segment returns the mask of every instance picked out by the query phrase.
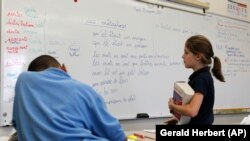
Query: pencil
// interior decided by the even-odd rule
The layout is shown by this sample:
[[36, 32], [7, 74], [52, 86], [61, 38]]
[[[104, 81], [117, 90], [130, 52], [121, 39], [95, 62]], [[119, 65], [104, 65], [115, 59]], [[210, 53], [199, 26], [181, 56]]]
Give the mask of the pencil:
[[144, 135], [138, 133], [134, 133], [134, 136], [136, 136], [140, 138], [144, 138]]

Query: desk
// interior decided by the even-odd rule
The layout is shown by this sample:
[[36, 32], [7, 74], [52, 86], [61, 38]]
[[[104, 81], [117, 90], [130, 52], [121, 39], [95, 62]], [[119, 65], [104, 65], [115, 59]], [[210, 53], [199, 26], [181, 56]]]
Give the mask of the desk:
[[[135, 133], [139, 134], [144, 136], [144, 138], [139, 138], [139, 136], [137, 141], [155, 141], [156, 139], [156, 134], [155, 133], [151, 133], [143, 131], [128, 131], [130, 132], [125, 132], [127, 136], [132, 135]], [[134, 141], [132, 140], [127, 140], [130, 141]]]

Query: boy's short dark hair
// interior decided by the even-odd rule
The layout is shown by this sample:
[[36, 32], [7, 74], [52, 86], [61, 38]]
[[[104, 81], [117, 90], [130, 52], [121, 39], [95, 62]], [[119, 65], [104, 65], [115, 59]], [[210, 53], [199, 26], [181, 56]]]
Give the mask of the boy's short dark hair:
[[54, 67], [58, 68], [60, 67], [60, 63], [53, 57], [48, 55], [42, 55], [36, 58], [30, 63], [28, 67], [28, 71], [41, 71], [46, 69], [50, 67]]

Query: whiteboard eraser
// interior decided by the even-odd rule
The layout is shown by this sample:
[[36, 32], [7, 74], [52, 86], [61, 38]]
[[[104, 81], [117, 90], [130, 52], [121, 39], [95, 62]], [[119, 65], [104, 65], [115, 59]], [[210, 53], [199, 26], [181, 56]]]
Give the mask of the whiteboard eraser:
[[138, 113], [136, 117], [137, 118], [149, 118], [149, 115], [146, 113]]

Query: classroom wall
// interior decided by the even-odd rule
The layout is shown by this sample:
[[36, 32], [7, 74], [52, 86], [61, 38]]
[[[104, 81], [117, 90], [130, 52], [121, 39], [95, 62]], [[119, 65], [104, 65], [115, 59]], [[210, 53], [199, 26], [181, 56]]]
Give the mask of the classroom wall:
[[[140, 119], [122, 120], [120, 121], [125, 132], [141, 130], [148, 129], [154, 129], [156, 124], [161, 124], [168, 118], [153, 118], [151, 119]], [[214, 124], [233, 125], [241, 124], [240, 123], [243, 118], [249, 115], [249, 113], [241, 113], [239, 114], [223, 114], [215, 115], [215, 120]], [[3, 136], [9, 136], [14, 131], [13, 127], [9, 126], [10, 127], [0, 127], [0, 137]]]
[[[249, 5], [250, 1], [248, 0], [234, 0], [230, 1], [226, 0], [202, 0], [200, 1], [209, 2], [210, 4], [210, 8], [207, 10], [210, 12], [229, 17], [250, 22], [250, 13], [249, 15], [250, 7]], [[246, 10], [247, 8], [247, 13], [244, 12], [244, 8], [243, 5], [247, 5]], [[236, 6], [237, 4], [244, 4], [240, 6], [238, 6], [240, 5]], [[231, 9], [227, 8], [229, 7], [233, 8]], [[233, 7], [234, 4], [236, 7]], [[237, 9], [239, 10], [236, 10]], [[243, 16], [244, 15], [246, 16]]]
[[[154, 128], [156, 124], [162, 124], [165, 119], [166, 118], [154, 118], [152, 119], [145, 119], [121, 120], [121, 123], [125, 131], [132, 131], [137, 130], [150, 129]], [[227, 114], [215, 115], [215, 120], [214, 124], [239, 124], [244, 117], [250, 114], [248, 113], [242, 113], [238, 114]], [[210, 3], [210, 12], [221, 12], [221, 7], [225, 7], [226, 5], [227, 0], [220, 0], [222, 1], [215, 0], [206, 0], [209, 1]], [[13, 127], [9, 126], [10, 127], [0, 127], [0, 137], [2, 136], [6, 136], [10, 135], [14, 131]], [[248, 19], [250, 22], [250, 13], [249, 15], [250, 9], [250, 5], [248, 5]], [[242, 0], [241, 1], [245, 2], [248, 0]]]
[[[172, 96], [173, 81], [185, 81], [191, 73], [192, 69], [183, 69], [183, 61], [181, 58], [183, 51], [183, 44], [186, 39], [192, 35], [197, 34], [202, 34], [206, 36], [211, 40], [214, 47], [215, 55], [220, 57], [225, 75], [226, 83], [220, 83], [215, 80], [216, 94], [215, 109], [234, 108], [241, 108], [250, 107], [248, 99], [250, 99], [246, 85], [238, 85], [239, 82], [248, 82], [250, 69], [249, 65], [250, 55], [247, 47], [250, 46], [250, 31], [246, 30], [250, 25], [239, 21], [230, 19], [220, 16], [209, 14], [205, 16], [185, 11], [148, 5], [130, 0], [108, 0], [101, 3], [102, 7], [98, 7], [99, 10], [93, 10], [87, 6], [95, 7], [99, 0], [88, 0], [88, 6], [83, 2], [76, 5], [74, 2], [61, 2], [61, 6], [57, 10], [54, 6], [61, 0], [57, 0], [50, 8], [45, 8], [39, 3], [29, 0], [25, 0], [25, 3], [12, 4], [19, 0], [7, 0], [3, 3], [2, 22], [1, 61], [3, 62], [1, 68], [1, 112], [0, 121], [2, 125], [6, 125], [11, 124], [13, 99], [14, 99], [14, 88], [17, 77], [22, 71], [26, 70], [28, 64], [33, 58], [45, 53], [54, 56], [61, 62], [65, 63], [71, 76], [92, 86], [99, 93], [103, 96], [108, 108], [113, 115], [120, 119], [129, 119], [136, 118], [137, 113], [146, 113], [151, 117], [155, 117], [172, 116], [166, 108], [166, 99]], [[11, 24], [12, 20], [18, 20], [19, 22], [32, 20], [33, 25], [37, 23], [36, 28], [18, 27]], [[103, 14], [104, 7], [115, 7], [110, 9], [109, 13]], [[8, 32], [9, 30], [18, 30], [19, 36]], [[20, 43], [10, 41], [16, 38], [20, 36]], [[117, 23], [121, 28], [130, 27], [121, 31], [116, 27]], [[50, 4], [50, 0], [45, 0], [42, 5]], [[32, 9], [26, 7], [27, 2], [31, 4]], [[19, 18], [19, 14], [11, 13], [14, 11], [24, 15]], [[106, 27], [107, 21], [111, 21], [110, 26]], [[68, 9], [73, 11], [69, 12], [61, 9]], [[35, 13], [28, 13], [35, 10]], [[80, 64], [86, 67], [79, 67]], [[84, 15], [79, 15], [79, 13], [84, 13]], [[185, 18], [195, 20], [185, 20]], [[226, 95], [231, 95], [225, 99]], [[22, 41], [23, 37], [27, 38]], [[241, 93], [237, 92], [241, 89]]]

